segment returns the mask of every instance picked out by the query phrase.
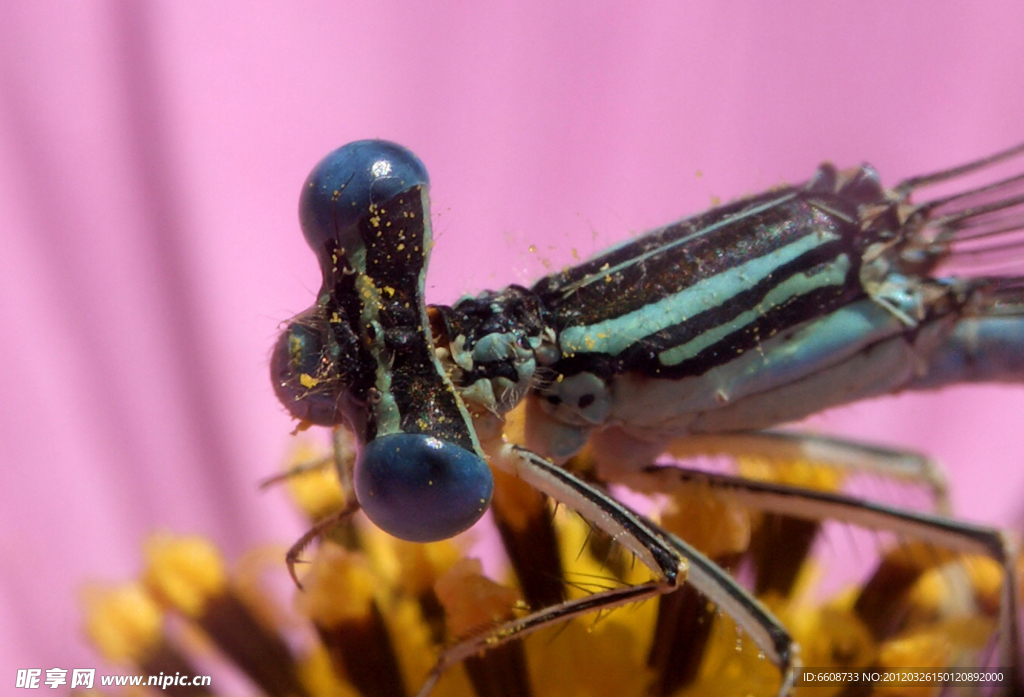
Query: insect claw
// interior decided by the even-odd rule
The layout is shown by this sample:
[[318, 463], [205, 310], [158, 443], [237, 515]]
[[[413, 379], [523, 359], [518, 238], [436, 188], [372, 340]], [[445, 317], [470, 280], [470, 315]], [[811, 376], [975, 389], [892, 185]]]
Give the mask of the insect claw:
[[346, 519], [360, 509], [358, 502], [353, 501], [344, 508], [318, 521], [292, 545], [286, 554], [285, 560], [291, 577], [299, 591], [304, 589], [297, 576], [294, 568], [297, 563], [309, 563], [299, 558], [300, 554], [318, 537]]
[[289, 574], [297, 589], [302, 592], [305, 590], [295, 571], [295, 563], [308, 563], [304, 560], [298, 559], [286, 558], [286, 562]]

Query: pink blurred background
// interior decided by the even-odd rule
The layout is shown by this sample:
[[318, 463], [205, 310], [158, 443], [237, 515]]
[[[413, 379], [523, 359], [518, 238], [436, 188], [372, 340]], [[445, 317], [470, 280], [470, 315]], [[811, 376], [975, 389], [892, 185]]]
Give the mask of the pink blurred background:
[[[431, 172], [436, 240], [427, 299], [443, 303], [467, 292], [531, 279], [622, 238], [739, 195], [808, 177], [820, 160], [875, 164], [887, 183], [986, 154], [1024, 139], [1024, 4], [1017, 0], [982, 3], [792, 1], [776, 11], [745, 1], [652, 4], [520, 2], [486, 10], [456, 2], [136, 3], [5, 3], [0, 10], [0, 340], [0, 685], [11, 686], [16, 668], [97, 667], [80, 637], [76, 592], [85, 578], [123, 579], [138, 571], [140, 541], [153, 528], [206, 534], [232, 552], [261, 541], [290, 542], [302, 527], [280, 493], [258, 495], [254, 482], [278, 468], [293, 426], [273, 397], [267, 375], [268, 354], [280, 321], [310, 305], [319, 282], [315, 260], [302, 241], [296, 218], [297, 191], [311, 166], [327, 151], [355, 138], [384, 137], [410, 146]], [[1016, 524], [1024, 500], [1023, 389], [995, 386], [881, 400], [823, 415], [813, 427], [929, 451], [949, 466], [957, 512], [977, 522]]]

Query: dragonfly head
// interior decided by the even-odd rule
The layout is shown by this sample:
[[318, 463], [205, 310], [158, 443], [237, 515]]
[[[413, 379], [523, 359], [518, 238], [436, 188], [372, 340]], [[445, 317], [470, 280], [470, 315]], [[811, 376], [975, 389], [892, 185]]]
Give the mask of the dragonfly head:
[[427, 196], [428, 178], [422, 162], [406, 148], [386, 141], [358, 141], [333, 151], [316, 165], [302, 188], [299, 211], [304, 236], [319, 260], [323, 281], [316, 305], [292, 320], [279, 338], [271, 363], [276, 392], [294, 416], [322, 425], [348, 424], [360, 444], [354, 475], [356, 498], [372, 521], [392, 535], [414, 541], [442, 540], [468, 528], [487, 510], [493, 489], [493, 478], [477, 441], [469, 414], [437, 359], [428, 324], [424, 293], [425, 272], [432, 244]]

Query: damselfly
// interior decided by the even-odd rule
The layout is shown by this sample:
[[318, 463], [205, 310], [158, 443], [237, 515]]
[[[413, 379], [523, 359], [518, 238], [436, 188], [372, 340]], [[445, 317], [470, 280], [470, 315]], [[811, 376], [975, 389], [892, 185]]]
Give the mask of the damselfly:
[[[559, 603], [453, 646], [443, 655], [424, 692], [447, 665], [555, 621], [675, 591], [686, 581], [732, 617], [781, 671], [780, 695], [790, 691], [799, 662], [798, 650], [783, 626], [733, 578], [686, 543], [559, 465], [587, 447], [597, 483], [617, 481], [645, 491], [670, 491], [696, 478], [712, 489], [727, 490], [763, 511], [795, 518], [844, 521], [994, 558], [1003, 566], [1000, 663], [1017, 666], [1019, 653], [1014, 570], [1009, 544], [1000, 532], [934, 515], [907, 512], [836, 494], [651, 465], [663, 452], [793, 453], [842, 468], [873, 466], [883, 473], [931, 482], [941, 496], [941, 482], [926, 460], [839, 441], [762, 430], [845, 402], [906, 389], [927, 389], [963, 381], [1016, 381], [1024, 377], [1024, 277], [1015, 275], [943, 275], [943, 265], [970, 256], [997, 255], [1020, 244], [1024, 218], [1024, 175], [1015, 175], [915, 204], [910, 195], [926, 187], [958, 179], [1024, 155], [1024, 146], [886, 189], [869, 165], [841, 172], [826, 164], [803, 186], [780, 188], [719, 207], [626, 242], [578, 266], [544, 277], [531, 288], [512, 286], [445, 306], [426, 306], [423, 289], [431, 239], [425, 166], [408, 150], [384, 141], [360, 141], [333, 151], [313, 169], [301, 193], [302, 231], [319, 260], [324, 279], [316, 304], [290, 321], [275, 346], [271, 371], [277, 395], [296, 418], [322, 426], [348, 425], [360, 444], [359, 457], [339, 473], [352, 498], [342, 513], [311, 530], [288, 555], [291, 565], [302, 547], [334, 522], [361, 508], [378, 527], [409, 541], [450, 538], [479, 520], [494, 492], [490, 466], [519, 478], [576, 512], [632, 552], [656, 577], [649, 583], [606, 590], [580, 600]], [[503, 418], [520, 403], [526, 403], [525, 448], [502, 439]]]

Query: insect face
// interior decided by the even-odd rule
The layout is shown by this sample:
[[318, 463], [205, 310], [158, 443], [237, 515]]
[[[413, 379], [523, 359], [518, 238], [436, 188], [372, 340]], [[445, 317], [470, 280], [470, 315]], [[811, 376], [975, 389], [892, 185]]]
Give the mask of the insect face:
[[[437, 360], [427, 325], [423, 286], [431, 239], [426, 191], [428, 179], [421, 161], [403, 147], [383, 141], [358, 141], [331, 152], [311, 171], [300, 197], [300, 215], [304, 236], [318, 257], [324, 281], [316, 305], [293, 320], [279, 340], [272, 367], [277, 393], [291, 398], [290, 412], [320, 424], [338, 416], [354, 430], [362, 447], [355, 465], [355, 494], [361, 506], [377, 525], [396, 536], [415, 541], [442, 540], [466, 529], [484, 514], [494, 486], [462, 402]], [[316, 392], [321, 380], [327, 387]]]

